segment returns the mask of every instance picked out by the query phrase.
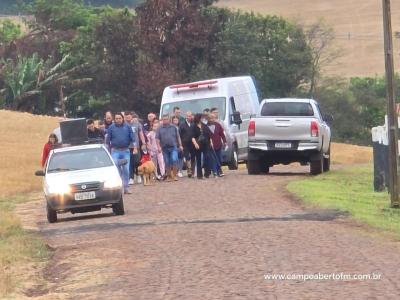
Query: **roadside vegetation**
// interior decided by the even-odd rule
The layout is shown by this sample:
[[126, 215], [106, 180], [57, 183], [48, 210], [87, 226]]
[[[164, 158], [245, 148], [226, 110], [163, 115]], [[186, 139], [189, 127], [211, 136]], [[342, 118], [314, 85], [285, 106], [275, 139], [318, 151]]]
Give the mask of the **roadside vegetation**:
[[[21, 196], [17, 197], [8, 197], [0, 198], [0, 299], [12, 293], [17, 289], [23, 286], [25, 279], [32, 279], [28, 277], [32, 275], [33, 265], [45, 260], [49, 256], [48, 248], [40, 238], [28, 233], [22, 228], [21, 224], [14, 211], [16, 205], [30, 200], [29, 196]], [[33, 279], [36, 283], [40, 278]]]
[[25, 231], [14, 211], [16, 205], [33, 199], [28, 192], [41, 190], [41, 179], [34, 176], [34, 171], [40, 168], [40, 159], [43, 147], [48, 135], [56, 126], [57, 118], [42, 116], [37, 116], [26, 113], [15, 112], [0, 110], [0, 135], [2, 139], [0, 146], [0, 183], [0, 299], [7, 294], [11, 294], [17, 289], [22, 287], [27, 276], [31, 276], [33, 266], [48, 257], [48, 250], [41, 239]]
[[398, 239], [400, 239], [400, 210], [391, 208], [389, 196], [386, 192], [377, 193], [373, 191], [373, 176], [372, 165], [357, 166], [331, 171], [322, 175], [309, 179], [293, 182], [288, 185], [288, 190], [296, 195], [308, 205], [321, 207], [338, 209], [349, 212], [354, 219], [358, 222], [369, 225], [376, 229], [383, 230], [392, 234]]

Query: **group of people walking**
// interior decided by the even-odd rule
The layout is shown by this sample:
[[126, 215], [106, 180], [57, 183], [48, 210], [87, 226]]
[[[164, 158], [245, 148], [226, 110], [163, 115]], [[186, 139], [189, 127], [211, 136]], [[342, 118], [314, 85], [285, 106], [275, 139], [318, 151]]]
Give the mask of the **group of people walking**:
[[[130, 194], [129, 186], [136, 182], [141, 183], [142, 179], [138, 172], [139, 165], [149, 160], [153, 161], [156, 168], [156, 175], [157, 180], [177, 181], [179, 177], [183, 177], [183, 170], [186, 166], [187, 177], [200, 179], [212, 177], [220, 177], [224, 176], [222, 169], [222, 153], [227, 142], [223, 127], [218, 120], [218, 108], [205, 109], [202, 113], [196, 113], [186, 112], [185, 117], [181, 116], [181, 111], [179, 107], [174, 107], [172, 116], [164, 113], [159, 120], [154, 112], [148, 114], [146, 123], [141, 122], [137, 114], [133, 112], [120, 112], [113, 114], [109, 111], [105, 113], [104, 120], [99, 121], [97, 128], [93, 120], [87, 119], [88, 139], [102, 139], [109, 150], [114, 161], [119, 168], [124, 185], [124, 192]], [[44, 148], [42, 161], [44, 167], [48, 155], [53, 146], [59, 142], [56, 134], [52, 133]], [[127, 163], [120, 165], [121, 159]]]

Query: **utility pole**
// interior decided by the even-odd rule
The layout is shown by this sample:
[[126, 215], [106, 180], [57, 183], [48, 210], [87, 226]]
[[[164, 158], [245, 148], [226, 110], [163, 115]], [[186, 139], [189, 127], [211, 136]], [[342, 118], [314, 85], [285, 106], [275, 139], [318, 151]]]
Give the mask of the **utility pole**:
[[387, 104], [388, 128], [389, 172], [389, 189], [391, 200], [391, 207], [400, 207], [399, 197], [398, 166], [398, 122], [395, 105], [395, 80], [394, 76], [393, 43], [391, 20], [391, 13], [390, 0], [383, 0], [383, 10], [384, 32], [384, 41], [385, 63], [387, 87]]

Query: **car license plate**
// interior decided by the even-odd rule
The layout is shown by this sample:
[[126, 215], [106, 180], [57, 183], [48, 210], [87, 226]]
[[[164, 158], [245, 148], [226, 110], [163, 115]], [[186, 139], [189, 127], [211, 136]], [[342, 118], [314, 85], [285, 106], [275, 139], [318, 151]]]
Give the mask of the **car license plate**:
[[90, 192], [76, 193], [75, 195], [75, 199], [76, 201], [80, 201], [94, 199], [96, 198], [96, 195], [94, 191]]
[[280, 143], [276, 142], [278, 143], [275, 143], [275, 148], [281, 148], [285, 149], [292, 148], [292, 144], [290, 143], [278, 142]]

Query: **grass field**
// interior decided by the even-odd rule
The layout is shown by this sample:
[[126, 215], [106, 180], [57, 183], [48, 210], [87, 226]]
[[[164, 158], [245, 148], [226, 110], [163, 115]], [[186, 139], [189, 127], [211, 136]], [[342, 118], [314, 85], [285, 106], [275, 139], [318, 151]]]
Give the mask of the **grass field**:
[[[325, 73], [330, 74], [346, 76], [373, 76], [376, 74], [384, 74], [383, 30], [382, 11], [382, 1], [372, 0], [321, 0], [317, 1], [313, 0], [250, 0], [246, 1], [234, 0], [220, 0], [217, 5], [265, 14], [274, 14], [286, 17], [290, 19], [295, 20], [307, 25], [323, 18], [329, 25], [335, 29], [336, 35], [335, 44], [343, 49], [344, 55], [325, 69]], [[393, 32], [400, 32], [400, 1], [391, 1], [392, 11]], [[394, 40], [396, 71], [400, 66], [400, 39]]]
[[355, 220], [381, 230], [387, 231], [394, 235], [397, 239], [400, 239], [400, 209], [396, 209], [390, 208], [390, 201], [387, 192], [377, 193], [373, 191], [373, 174], [371, 165], [365, 165], [333, 171], [310, 179], [293, 182], [288, 185], [288, 190], [296, 195], [308, 205], [321, 207], [338, 209], [349, 212]]
[[360, 164], [373, 163], [373, 155], [371, 147], [359, 146], [346, 144], [336, 143], [331, 143], [331, 151], [332, 157], [331, 159], [333, 164], [342, 164], [347, 165]]
[[30, 200], [23, 193], [41, 189], [41, 178], [34, 177], [34, 171], [40, 168], [40, 160], [43, 147], [48, 135], [57, 125], [57, 119], [48, 117], [36, 116], [29, 114], [0, 110], [0, 136], [2, 143], [0, 143], [0, 246], [0, 298], [6, 294], [12, 293], [23, 281], [26, 274], [25, 270], [33, 263], [47, 256], [46, 248], [40, 239], [26, 233], [23, 229], [18, 219], [13, 212], [16, 204]]
[[41, 179], [34, 176], [35, 170], [40, 169], [41, 156], [43, 147], [47, 140], [49, 134], [56, 127], [59, 119], [41, 116], [36, 116], [26, 113], [19, 113], [2, 110], [0, 110], [0, 135], [1, 139], [0, 148], [0, 198], [21, 193], [34, 191], [40, 189], [41, 185]]

